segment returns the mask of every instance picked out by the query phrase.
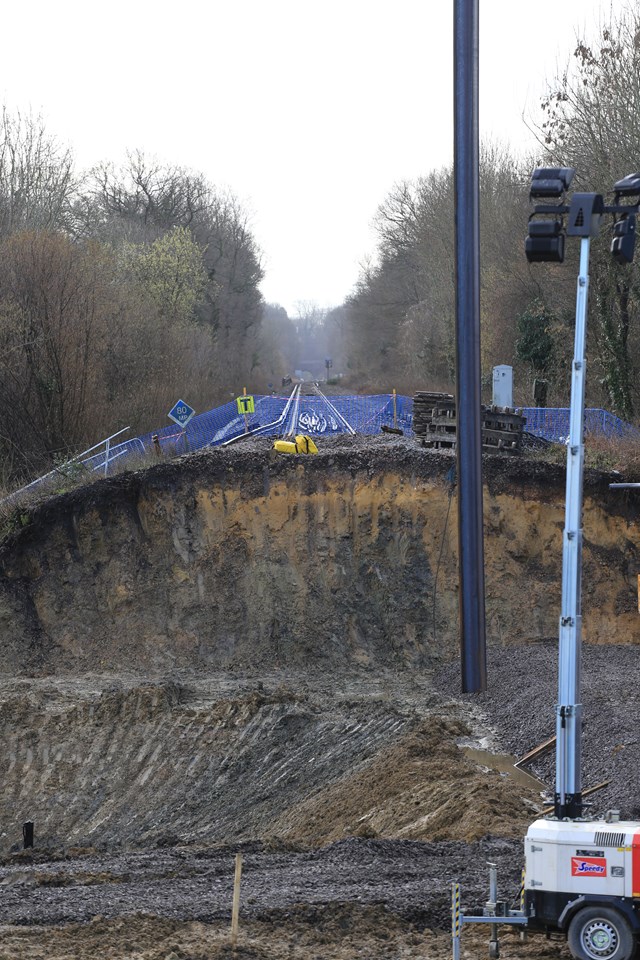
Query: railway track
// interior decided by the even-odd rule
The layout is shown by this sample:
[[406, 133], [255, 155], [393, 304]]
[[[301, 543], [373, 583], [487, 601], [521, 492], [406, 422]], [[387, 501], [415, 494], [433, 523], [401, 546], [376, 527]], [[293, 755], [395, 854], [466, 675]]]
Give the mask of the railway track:
[[226, 441], [220, 445], [225, 446], [248, 438], [267, 437], [290, 438], [299, 433], [308, 433], [304, 426], [300, 424], [301, 411], [305, 395], [321, 402], [314, 405], [314, 413], [327, 418], [338, 424], [343, 432], [355, 435], [356, 431], [344, 416], [316, 384], [304, 385], [296, 384], [292, 389], [281, 415], [276, 419], [266, 424], [260, 425]]
[[352, 435], [355, 435], [356, 431], [341, 413], [337, 409], [335, 406], [321, 390], [317, 384], [313, 384], [313, 389], [316, 395], [322, 399], [330, 412], [343, 427], [345, 427], [346, 431]]
[[271, 436], [289, 436], [291, 424], [296, 424], [299, 413], [299, 408], [301, 387], [297, 383], [293, 388], [281, 415], [276, 419], [266, 424], [260, 425], [237, 436], [233, 437], [221, 444], [221, 446], [226, 446], [244, 439]]

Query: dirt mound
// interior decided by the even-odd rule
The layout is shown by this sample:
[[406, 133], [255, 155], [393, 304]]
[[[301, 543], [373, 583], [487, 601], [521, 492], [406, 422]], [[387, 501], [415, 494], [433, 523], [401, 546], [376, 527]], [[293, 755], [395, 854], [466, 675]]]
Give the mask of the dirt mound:
[[386, 837], [472, 839], [490, 831], [511, 836], [527, 816], [534, 798], [500, 775], [483, 773], [455, 745], [469, 730], [459, 721], [441, 719], [432, 707], [426, 720], [411, 703], [404, 706], [372, 697], [365, 679], [360, 698], [341, 700], [327, 695], [326, 685], [307, 693], [279, 687], [256, 689], [250, 681], [231, 691], [228, 677], [189, 685], [172, 681], [139, 685], [96, 678], [82, 691], [77, 682], [70, 690], [49, 681], [21, 681], [4, 688], [0, 716], [9, 763], [0, 788], [0, 820], [5, 826], [4, 851], [19, 844], [21, 821], [34, 819], [38, 847], [170, 844], [181, 842], [262, 839], [317, 845], [352, 834]]
[[540, 804], [539, 792], [523, 790], [511, 779], [491, 771], [484, 771], [465, 757], [455, 742], [470, 732], [464, 724], [432, 717], [389, 746], [383, 748], [364, 769], [350, 771], [337, 782], [316, 793], [274, 824], [275, 833], [290, 841], [315, 844], [336, 840], [345, 834], [367, 837], [400, 837], [410, 839], [459, 839], [473, 841], [487, 834], [518, 837], [522, 835]]

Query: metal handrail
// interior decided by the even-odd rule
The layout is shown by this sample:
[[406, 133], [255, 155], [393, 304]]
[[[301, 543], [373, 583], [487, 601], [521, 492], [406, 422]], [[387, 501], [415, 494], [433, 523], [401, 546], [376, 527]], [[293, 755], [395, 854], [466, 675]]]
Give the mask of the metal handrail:
[[26, 491], [38, 485], [57, 474], [63, 473], [64, 469], [75, 462], [78, 461], [87, 454], [106, 444], [107, 458], [108, 463], [108, 453], [110, 441], [114, 439], [130, 429], [128, 426], [88, 448], [52, 470], [26, 485], [18, 490], [11, 493], [0, 501], [0, 505], [7, 503], [16, 498]]

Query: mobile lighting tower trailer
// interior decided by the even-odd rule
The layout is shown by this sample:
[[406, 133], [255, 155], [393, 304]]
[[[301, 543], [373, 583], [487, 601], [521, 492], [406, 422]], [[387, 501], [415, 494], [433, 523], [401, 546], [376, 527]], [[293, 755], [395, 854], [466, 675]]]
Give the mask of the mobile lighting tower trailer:
[[529, 262], [563, 262], [565, 236], [580, 238], [580, 264], [577, 285], [575, 344], [572, 367], [570, 431], [568, 440], [561, 610], [559, 624], [558, 702], [556, 708], [556, 779], [554, 813], [531, 824], [524, 839], [525, 864], [519, 909], [511, 910], [507, 902], [498, 900], [495, 865], [490, 864], [490, 895], [482, 916], [470, 917], [461, 913], [459, 885], [453, 884], [452, 896], [453, 960], [460, 958], [460, 931], [465, 921], [491, 924], [490, 957], [499, 957], [498, 924], [517, 925], [523, 930], [565, 933], [572, 955], [579, 960], [630, 960], [640, 949], [640, 821], [621, 821], [617, 811], [609, 811], [605, 819], [591, 819], [584, 811], [581, 780], [581, 746], [582, 706], [580, 702], [581, 638], [582, 485], [584, 457], [584, 419], [590, 238], [596, 236], [605, 213], [614, 217], [611, 253], [618, 264], [629, 264], [634, 256], [636, 216], [640, 207], [640, 173], [628, 176], [614, 184], [614, 204], [606, 206], [600, 193], [574, 193], [567, 204], [564, 199], [575, 172], [572, 168], [540, 168], [533, 172], [530, 199], [536, 203], [529, 225], [525, 248]]

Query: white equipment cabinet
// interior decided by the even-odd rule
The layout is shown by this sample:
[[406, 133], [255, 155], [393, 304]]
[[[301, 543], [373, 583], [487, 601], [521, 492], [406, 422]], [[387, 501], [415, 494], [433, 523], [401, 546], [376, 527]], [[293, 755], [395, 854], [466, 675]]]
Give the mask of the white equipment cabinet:
[[513, 368], [508, 365], [498, 365], [493, 368], [493, 381], [492, 404], [497, 407], [504, 408], [513, 408]]

